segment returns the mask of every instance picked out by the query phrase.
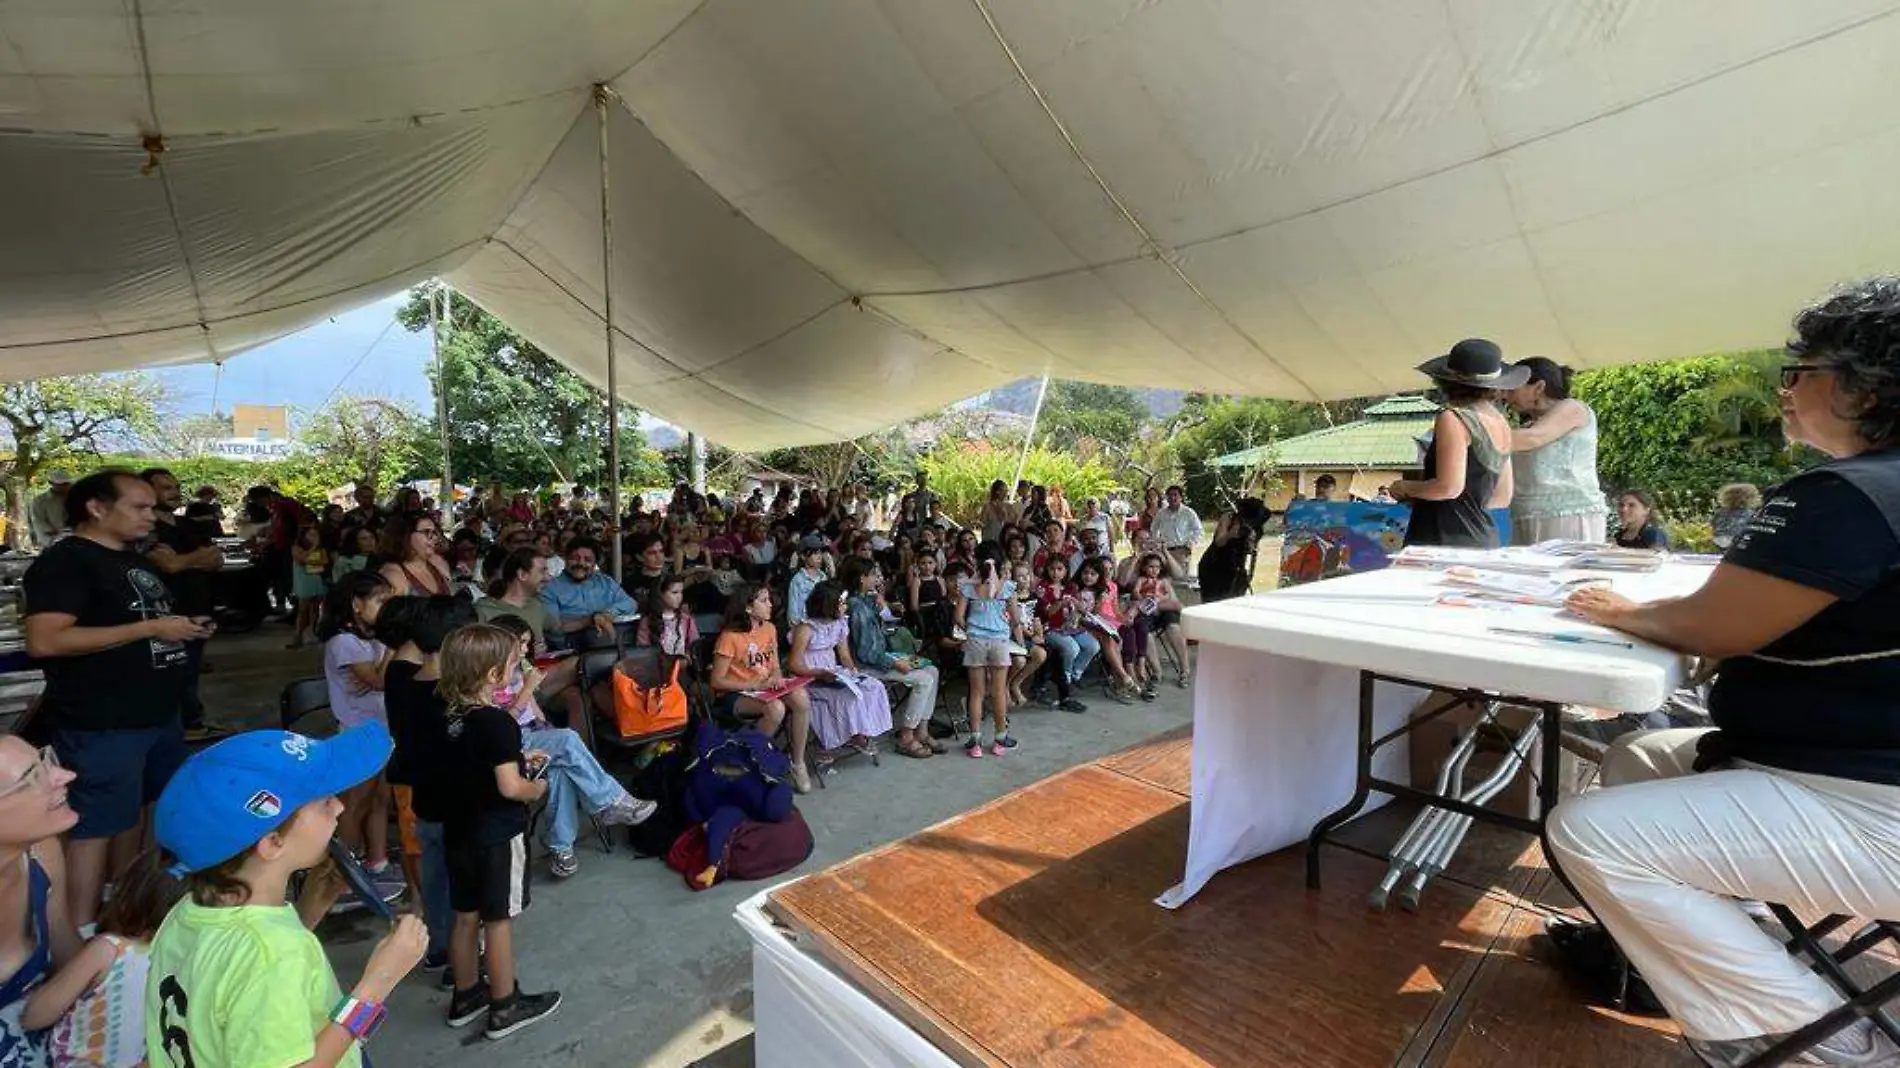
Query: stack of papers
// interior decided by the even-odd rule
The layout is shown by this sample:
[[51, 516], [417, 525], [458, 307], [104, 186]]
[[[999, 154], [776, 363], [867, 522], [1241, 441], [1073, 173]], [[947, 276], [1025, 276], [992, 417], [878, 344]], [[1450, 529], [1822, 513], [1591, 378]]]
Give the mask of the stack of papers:
[[1630, 548], [1588, 542], [1552, 540], [1529, 547], [1531, 552], [1567, 560], [1569, 566], [1583, 569], [1640, 572], [1651, 572], [1661, 569], [1665, 554], [1655, 550]]
[[1456, 567], [1478, 568], [1489, 571], [1533, 575], [1549, 575], [1575, 564], [1572, 558], [1541, 552], [1536, 548], [1513, 547], [1498, 549], [1479, 549], [1436, 546], [1409, 546], [1392, 558], [1392, 566], [1443, 570]]
[[1468, 567], [1452, 567], [1445, 572], [1445, 583], [1455, 588], [1455, 592], [1446, 594], [1445, 598], [1476, 600], [1561, 608], [1572, 593], [1587, 586], [1602, 584], [1604, 580], [1583, 578], [1564, 580], [1541, 576], [1508, 573]]

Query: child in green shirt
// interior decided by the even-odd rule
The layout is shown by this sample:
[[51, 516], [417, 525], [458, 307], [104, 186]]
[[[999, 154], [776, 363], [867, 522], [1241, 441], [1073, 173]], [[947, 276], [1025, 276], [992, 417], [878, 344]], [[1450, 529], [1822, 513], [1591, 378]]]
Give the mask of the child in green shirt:
[[393, 749], [386, 728], [373, 721], [321, 742], [284, 731], [253, 731], [227, 739], [187, 759], [155, 806], [157, 842], [176, 860], [170, 870], [185, 881], [188, 893], [167, 916], [153, 940], [145, 1007], [146, 1046], [152, 1068], [248, 1068], [253, 1065], [362, 1066], [359, 1044], [380, 1024], [384, 998], [421, 958], [427, 937], [420, 919], [406, 914], [373, 951], [360, 981], [344, 998], [321, 946], [286, 899], [291, 875], [323, 863], [343, 805], [337, 795], [377, 775]]

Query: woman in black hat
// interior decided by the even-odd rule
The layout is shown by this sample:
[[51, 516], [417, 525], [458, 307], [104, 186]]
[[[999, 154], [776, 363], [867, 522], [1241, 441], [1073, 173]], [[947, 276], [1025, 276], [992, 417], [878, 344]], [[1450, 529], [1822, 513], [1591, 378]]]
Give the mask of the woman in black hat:
[[1508, 453], [1512, 430], [1496, 403], [1502, 392], [1522, 385], [1529, 376], [1529, 369], [1505, 365], [1500, 347], [1485, 339], [1467, 339], [1454, 346], [1450, 352], [1420, 365], [1418, 370], [1435, 380], [1446, 406], [1439, 414], [1423, 462], [1423, 479], [1397, 481], [1388, 490], [1393, 497], [1412, 505], [1406, 544], [1490, 548], [1499, 545], [1499, 533], [1489, 510], [1508, 505], [1513, 491]]

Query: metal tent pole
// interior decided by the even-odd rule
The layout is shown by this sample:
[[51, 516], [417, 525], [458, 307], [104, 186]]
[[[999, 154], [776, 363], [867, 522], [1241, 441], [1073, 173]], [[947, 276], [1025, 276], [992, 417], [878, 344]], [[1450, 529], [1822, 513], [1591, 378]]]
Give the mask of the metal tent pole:
[[[438, 491], [438, 505], [445, 520], [452, 520], [454, 513], [454, 485], [450, 449], [448, 387], [445, 374], [443, 331], [452, 319], [449, 286], [442, 282], [428, 298], [432, 355], [436, 373], [438, 429], [442, 454], [442, 481]], [[440, 315], [437, 306], [438, 296], [442, 303]]]
[[[620, 502], [620, 442], [618, 382], [613, 306], [612, 267], [613, 263], [612, 220], [610, 205], [609, 172], [608, 111], [610, 90], [604, 83], [594, 86], [594, 101], [598, 122], [599, 176], [601, 210], [603, 311], [606, 354], [606, 390], [608, 397], [609, 462], [607, 486], [610, 526], [617, 527], [622, 513]], [[622, 538], [615, 534], [610, 547], [611, 574], [618, 583], [622, 577]]]
[[1011, 483], [1010, 489], [1013, 493], [1015, 488], [1023, 480], [1027, 456], [1033, 442], [1049, 384], [1049, 376], [1046, 372], [1042, 377], [1038, 392], [1036, 403], [1032, 412], [1032, 417], [1019, 458], [1015, 476]]

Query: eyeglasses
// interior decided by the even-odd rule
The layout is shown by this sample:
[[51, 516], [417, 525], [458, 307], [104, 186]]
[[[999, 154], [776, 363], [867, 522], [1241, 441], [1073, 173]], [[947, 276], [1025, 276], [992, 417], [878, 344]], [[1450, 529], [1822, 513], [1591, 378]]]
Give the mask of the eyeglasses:
[[414, 533], [430, 537], [440, 537], [441, 531], [436, 528], [426, 528], [416, 527]]
[[1793, 389], [1803, 375], [1809, 373], [1817, 373], [1832, 372], [1835, 368], [1812, 364], [1790, 364], [1782, 367], [1780, 371], [1780, 389], [1785, 391]]
[[0, 798], [8, 797], [45, 783], [53, 772], [62, 767], [55, 751], [50, 745], [38, 750], [38, 759], [11, 784], [0, 789]]

